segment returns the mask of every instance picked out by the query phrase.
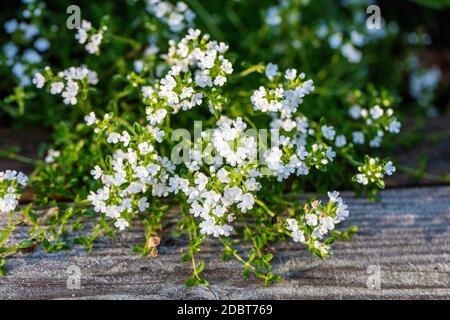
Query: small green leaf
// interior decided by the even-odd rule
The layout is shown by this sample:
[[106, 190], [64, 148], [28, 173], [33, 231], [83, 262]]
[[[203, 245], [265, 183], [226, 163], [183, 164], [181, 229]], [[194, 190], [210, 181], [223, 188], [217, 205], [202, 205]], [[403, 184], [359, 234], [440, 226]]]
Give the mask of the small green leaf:
[[24, 239], [26, 240], [23, 240], [19, 243], [18, 248], [19, 249], [26, 249], [32, 247], [33, 243], [33, 241], [28, 239]]

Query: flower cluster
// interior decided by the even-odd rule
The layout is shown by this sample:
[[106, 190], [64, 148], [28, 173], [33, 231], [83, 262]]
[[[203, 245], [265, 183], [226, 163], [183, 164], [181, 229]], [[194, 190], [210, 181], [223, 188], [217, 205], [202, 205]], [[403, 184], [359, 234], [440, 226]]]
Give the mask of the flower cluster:
[[346, 99], [348, 106], [348, 114], [352, 120], [352, 126], [350, 126], [352, 130], [348, 127], [343, 136], [346, 140], [353, 142], [354, 145], [363, 145], [367, 143], [371, 148], [379, 148], [383, 142], [383, 138], [389, 134], [397, 134], [400, 132], [401, 124], [398, 120], [394, 111], [394, 107], [396, 100], [388, 91], [384, 90], [379, 91], [369, 85], [365, 93], [359, 90], [354, 90], [347, 94]]
[[[175, 172], [177, 168], [169, 159], [159, 156], [157, 152], [157, 145], [162, 142], [164, 132], [150, 125], [143, 129], [141, 136], [133, 137], [126, 130], [121, 133], [106, 132], [108, 142], [113, 144], [121, 143], [126, 151], [119, 150], [114, 154], [110, 169], [104, 171], [98, 165], [92, 172], [93, 177], [102, 182], [103, 187], [92, 193], [89, 197], [96, 211], [105, 213], [107, 217], [115, 219], [116, 226], [121, 229], [128, 225], [135, 212], [144, 211], [148, 208], [148, 193], [156, 197], [166, 197], [170, 194], [181, 194], [189, 205], [189, 212], [195, 217], [200, 217], [204, 221], [200, 223], [201, 233], [215, 235], [228, 235], [233, 228], [228, 224], [234, 220], [234, 216], [230, 210], [233, 206], [243, 214], [254, 207], [254, 194], [261, 186], [255, 179], [260, 174], [251, 163], [256, 152], [256, 146], [252, 139], [243, 135], [246, 125], [241, 119], [232, 120], [227, 118], [221, 118], [217, 124], [217, 128], [202, 135], [207, 145], [205, 149], [224, 157], [225, 165], [220, 161], [214, 162], [204, 173], [202, 157], [208, 156], [194, 152], [185, 165], [190, 173], [185, 177], [181, 177]], [[86, 120], [91, 124], [100, 124], [92, 114]], [[236, 140], [240, 140], [236, 151], [231, 147]], [[252, 141], [255, 148], [248, 148]], [[248, 174], [248, 179], [241, 179]]]
[[287, 69], [284, 75], [285, 83], [279, 83], [281, 76], [278, 72], [278, 66], [274, 64], [270, 63], [266, 67], [266, 75], [270, 81], [273, 81], [274, 89], [267, 89], [262, 86], [252, 94], [251, 101], [254, 109], [263, 112], [279, 112], [282, 119], [291, 119], [292, 117], [297, 111], [305, 96], [314, 91], [313, 80], [304, 80], [306, 76], [303, 72], [297, 75], [297, 69]]
[[324, 257], [331, 254], [330, 246], [326, 241], [326, 237], [330, 231], [334, 230], [336, 226], [347, 218], [349, 214], [348, 207], [344, 202], [337, 191], [328, 192], [329, 201], [325, 204], [318, 200], [311, 201], [304, 206], [302, 213], [298, 219], [290, 218], [286, 219], [287, 227], [294, 242], [299, 242], [307, 245], [310, 251], [320, 257]]
[[438, 87], [440, 82], [442, 78], [442, 74], [439, 68], [435, 66], [427, 68], [421, 65], [417, 56], [411, 56], [408, 62], [410, 71], [409, 84], [409, 88], [411, 96], [416, 99], [418, 104], [423, 107], [426, 108], [429, 115], [436, 115], [436, 111], [433, 105], [435, 97], [435, 92]]
[[264, 159], [271, 175], [275, 176], [280, 181], [288, 178], [291, 174], [302, 175], [309, 175], [309, 168], [313, 166], [321, 170], [325, 170], [325, 166], [332, 161], [336, 154], [331, 147], [316, 140], [308, 144], [308, 137], [314, 135], [315, 131], [311, 129], [308, 119], [299, 111], [299, 107], [303, 102], [303, 98], [315, 89], [312, 80], [304, 80], [306, 76], [302, 73], [298, 74], [296, 69], [287, 69], [283, 76], [278, 71], [278, 65], [270, 63], [266, 66], [265, 75], [270, 80], [269, 86], [274, 89], [268, 89], [261, 87], [252, 94], [251, 99], [254, 110], [265, 112], [271, 112], [272, 118], [270, 125], [272, 130], [282, 130], [279, 137], [280, 146], [274, 146], [264, 154]]
[[[169, 72], [155, 86], [147, 85], [141, 88], [147, 106], [147, 125], [143, 127], [135, 124], [132, 131], [119, 129], [108, 114], [100, 122], [92, 112], [84, 119], [89, 126], [95, 125], [95, 132], [104, 134], [108, 143], [118, 146], [107, 169], [96, 166], [91, 173], [103, 185], [89, 196], [95, 210], [115, 220], [116, 227], [123, 229], [131, 224], [134, 213], [147, 210], [150, 196], [158, 197], [179, 196], [188, 204], [188, 212], [201, 220], [199, 224], [200, 233], [216, 236], [228, 236], [233, 229], [232, 222], [254, 208], [263, 178], [273, 176], [280, 180], [287, 179], [291, 174], [307, 175], [311, 166], [322, 170], [336, 155], [331, 147], [321, 142], [307, 144], [307, 136], [315, 133], [310, 129], [307, 119], [297, 111], [305, 96], [314, 90], [312, 80], [305, 80], [304, 73], [298, 74], [296, 69], [288, 69], [283, 75], [279, 75], [277, 66], [269, 64], [266, 69], [266, 74], [270, 81], [268, 91], [262, 87], [253, 93], [251, 102], [255, 110], [274, 113], [271, 128], [276, 129], [282, 128], [291, 135], [280, 135], [278, 144], [263, 152], [263, 159], [257, 159], [257, 138], [246, 131], [248, 125], [240, 118], [231, 119], [222, 115], [212, 130], [203, 130], [193, 149], [189, 147], [188, 158], [182, 162], [159, 155], [160, 145], [168, 138], [161, 127], [165, 118], [182, 110], [187, 110], [202, 102], [191, 104], [189, 98], [195, 94], [201, 94], [201, 99], [209, 95], [207, 88], [214, 86], [221, 87], [226, 80], [218, 80], [232, 73], [231, 63], [223, 56], [228, 47], [224, 44], [209, 40], [209, 36], [200, 37], [200, 31], [190, 29], [186, 37], [177, 42], [171, 41], [169, 51], [164, 57], [170, 67]], [[328, 134], [335, 136], [329, 127]]]
[[171, 40], [168, 53], [163, 55], [170, 69], [166, 75], [155, 86], [143, 86], [142, 93], [148, 105], [147, 112], [148, 117], [153, 124], [161, 122], [165, 116], [166, 111], [161, 111], [161, 104], [169, 108], [171, 112], [176, 113], [180, 110], [187, 110], [201, 104], [206, 99], [209, 105], [216, 105], [220, 99], [220, 95], [215, 89], [223, 86], [227, 80], [227, 76], [233, 72], [232, 64], [223, 56], [229, 47], [224, 44], [209, 40], [209, 35], [205, 34], [202, 37], [199, 30], [189, 29], [188, 34], [178, 42]]
[[[372, 41], [386, 36], [388, 33], [383, 30], [377, 30], [373, 31], [366, 28], [360, 28], [365, 24], [364, 17], [357, 13], [362, 13], [363, 7], [355, 8], [355, 13], [347, 24], [342, 24], [335, 21], [331, 23], [326, 22], [321, 19], [310, 27], [313, 32], [312, 34], [328, 46], [331, 50], [339, 52], [349, 63], [356, 64], [360, 63], [363, 57], [362, 49]], [[299, 23], [303, 23], [303, 16], [313, 17], [315, 12], [308, 13], [310, 1], [299, 1], [281, 0], [278, 5], [269, 7], [265, 12], [265, 22], [275, 34], [280, 35], [284, 30], [293, 28]], [[305, 45], [302, 33], [286, 32], [281, 38], [284, 44], [281, 43], [275, 47], [276, 50], [285, 52], [292, 47], [297, 49]], [[396, 30], [393, 28], [389, 28], [389, 32]], [[298, 13], [302, 11], [303, 15]]]
[[59, 72], [55, 76], [48, 67], [44, 69], [44, 74], [38, 72], [34, 74], [33, 83], [39, 89], [43, 88], [46, 83], [48, 83], [50, 93], [54, 95], [61, 94], [64, 104], [71, 105], [76, 105], [78, 101], [77, 97], [82, 90], [87, 88], [90, 85], [94, 85], [98, 83], [98, 77], [96, 72], [89, 69], [85, 66], [78, 67], [71, 67]]
[[[20, 85], [25, 87], [31, 85], [31, 75], [36, 67], [43, 62], [42, 54], [46, 52], [50, 47], [50, 41], [43, 36], [37, 24], [33, 22], [33, 18], [38, 19], [40, 18], [45, 7], [45, 3], [41, 2], [42, 3], [28, 4], [27, 8], [22, 11], [22, 15], [25, 19], [31, 21], [22, 21], [15, 19], [10, 19], [4, 23], [4, 29], [6, 33], [10, 35], [13, 40], [5, 43], [2, 48], [4, 58], [4, 62], [0, 60], [0, 64], [4, 64], [11, 68], [12, 73], [18, 81]], [[26, 49], [20, 50], [23, 44], [27, 45]]]
[[[347, 59], [349, 63], [355, 64], [360, 62], [362, 58], [362, 52], [357, 48], [363, 46], [366, 40], [365, 35], [355, 30], [351, 31], [348, 35], [341, 31], [333, 31], [328, 25], [323, 22], [319, 26], [316, 31], [316, 35], [321, 39], [326, 39], [328, 44], [331, 49], [339, 50], [343, 57]], [[338, 26], [335, 26], [336, 29], [342, 29]]]
[[360, 184], [364, 185], [368, 185], [368, 183], [375, 183], [379, 188], [384, 188], [385, 185], [383, 180], [385, 175], [392, 175], [396, 170], [395, 166], [393, 165], [392, 161], [382, 161], [377, 158], [372, 158], [366, 155], [364, 165], [358, 167], [359, 173], [354, 176], [353, 180]]
[[16, 208], [19, 202], [18, 200], [23, 187], [25, 186], [29, 178], [21, 172], [12, 171], [11, 169], [6, 171], [0, 171], [0, 213], [8, 213], [13, 212]]
[[107, 29], [107, 26], [102, 26], [99, 30], [95, 30], [92, 26], [92, 23], [86, 20], [82, 20], [80, 27], [77, 30], [75, 37], [79, 43], [84, 45], [87, 52], [91, 54], [98, 54], [100, 50], [100, 46], [102, 42], [104, 33]]
[[192, 26], [195, 18], [195, 13], [189, 8], [187, 4], [182, 1], [179, 1], [174, 5], [168, 1], [154, 0], [148, 0], [147, 5], [147, 11], [153, 15], [169, 27], [170, 31], [177, 33], [183, 31], [188, 28]]

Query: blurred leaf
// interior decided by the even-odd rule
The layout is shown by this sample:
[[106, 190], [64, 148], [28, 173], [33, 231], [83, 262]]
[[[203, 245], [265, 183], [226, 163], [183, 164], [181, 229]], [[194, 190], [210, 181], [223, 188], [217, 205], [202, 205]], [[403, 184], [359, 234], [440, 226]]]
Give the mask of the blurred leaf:
[[434, 9], [444, 9], [448, 7], [450, 7], [450, 0], [412, 0], [412, 1], [424, 6]]

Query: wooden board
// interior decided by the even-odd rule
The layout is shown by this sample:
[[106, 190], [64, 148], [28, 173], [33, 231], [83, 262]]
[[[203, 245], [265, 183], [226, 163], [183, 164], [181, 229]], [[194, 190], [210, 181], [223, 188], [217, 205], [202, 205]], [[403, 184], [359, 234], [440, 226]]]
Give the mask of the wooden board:
[[[285, 280], [266, 288], [260, 281], [253, 278], [245, 280], [240, 275], [241, 265], [235, 261], [225, 263], [220, 260], [221, 245], [216, 241], [210, 240], [201, 255], [207, 265], [205, 276], [210, 283], [209, 287], [186, 288], [183, 284], [190, 273], [190, 265], [180, 261], [184, 241], [163, 238], [158, 257], [154, 259], [143, 258], [130, 252], [132, 246], [144, 240], [142, 230], [127, 231], [116, 241], [103, 240], [97, 243], [91, 256], [78, 246], [70, 251], [46, 254], [39, 250], [29, 254], [20, 254], [8, 260], [7, 266], [8, 276], [0, 279], [0, 299], [55, 299], [66, 298], [89, 299], [320, 299], [372, 299], [376, 298], [393, 299], [450, 299], [450, 187], [430, 187], [383, 191], [380, 202], [374, 203], [343, 193], [351, 208], [351, 215], [345, 225], [359, 225], [360, 231], [352, 241], [336, 243], [334, 247], [335, 256], [328, 260], [321, 261], [309, 256], [301, 245], [289, 244], [278, 246], [274, 261], [274, 271], [284, 276]], [[79, 266], [81, 273], [81, 289], [67, 289], [67, 269], [72, 265]], [[380, 288], [374, 287], [379, 270]]]

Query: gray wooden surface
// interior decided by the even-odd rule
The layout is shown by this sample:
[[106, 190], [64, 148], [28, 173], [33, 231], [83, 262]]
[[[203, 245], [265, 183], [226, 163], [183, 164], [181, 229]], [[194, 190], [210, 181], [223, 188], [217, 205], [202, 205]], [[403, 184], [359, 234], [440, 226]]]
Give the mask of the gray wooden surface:
[[[380, 298], [393, 299], [450, 299], [450, 187], [429, 187], [388, 190], [381, 193], [381, 202], [371, 203], [344, 193], [352, 212], [345, 226], [358, 225], [361, 232], [351, 241], [335, 243], [334, 256], [326, 261], [321, 261], [309, 256], [301, 245], [290, 244], [278, 246], [274, 261], [274, 271], [284, 276], [285, 280], [267, 288], [255, 278], [244, 280], [240, 275], [241, 265], [234, 261], [223, 263], [220, 258], [221, 245], [214, 241], [209, 241], [201, 256], [207, 261], [205, 276], [210, 283], [209, 287], [185, 288], [183, 284], [190, 273], [190, 265], [180, 262], [183, 241], [163, 238], [158, 257], [154, 259], [144, 258], [129, 252], [133, 245], [144, 241], [142, 230], [127, 231], [116, 241], [104, 240], [98, 242], [91, 257], [81, 247], [75, 247], [71, 251], [45, 254], [40, 249], [28, 254], [20, 254], [8, 260], [8, 276], [0, 279], [0, 299], [30, 298], [34, 299], [57, 298], [108, 299], [189, 299], [193, 298], [210, 299], [341, 299], [345, 298], [366, 299]], [[67, 289], [67, 270], [73, 264], [81, 269], [81, 289]], [[379, 271], [380, 289], [373, 288]]]

